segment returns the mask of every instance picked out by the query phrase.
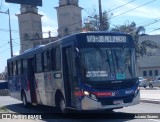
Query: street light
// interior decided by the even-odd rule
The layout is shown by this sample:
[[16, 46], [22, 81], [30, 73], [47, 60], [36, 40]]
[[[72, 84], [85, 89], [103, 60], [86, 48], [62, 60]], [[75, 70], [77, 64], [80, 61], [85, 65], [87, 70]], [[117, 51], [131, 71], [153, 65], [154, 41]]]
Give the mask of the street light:
[[13, 50], [12, 43], [12, 39], [11, 26], [10, 17], [10, 13], [9, 9], [5, 12], [0, 11], [0, 13], [7, 14], [8, 14], [9, 18], [9, 29], [10, 41], [10, 45], [11, 53], [11, 57], [13, 57]]

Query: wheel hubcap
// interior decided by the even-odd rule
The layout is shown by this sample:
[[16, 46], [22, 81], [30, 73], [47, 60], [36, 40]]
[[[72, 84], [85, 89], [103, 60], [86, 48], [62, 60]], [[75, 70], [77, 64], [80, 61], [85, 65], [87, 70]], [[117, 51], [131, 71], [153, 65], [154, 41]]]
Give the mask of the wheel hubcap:
[[60, 103], [60, 108], [63, 113], [65, 110], [65, 102], [63, 98]]
[[23, 97], [23, 104], [26, 105], [26, 102], [24, 94]]

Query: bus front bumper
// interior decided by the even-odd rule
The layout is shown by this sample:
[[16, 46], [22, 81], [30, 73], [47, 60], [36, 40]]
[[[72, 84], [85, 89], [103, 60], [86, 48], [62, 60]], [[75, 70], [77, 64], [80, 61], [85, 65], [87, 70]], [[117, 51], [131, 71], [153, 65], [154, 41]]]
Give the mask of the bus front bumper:
[[132, 102], [128, 103], [125, 103], [113, 105], [102, 105], [101, 102], [98, 102], [86, 96], [84, 97], [81, 103], [82, 107], [82, 110], [97, 110], [108, 109], [112, 109], [116, 108], [114, 109], [118, 108], [125, 107], [138, 104], [140, 103], [140, 92], [139, 92], [136, 97], [133, 98]]

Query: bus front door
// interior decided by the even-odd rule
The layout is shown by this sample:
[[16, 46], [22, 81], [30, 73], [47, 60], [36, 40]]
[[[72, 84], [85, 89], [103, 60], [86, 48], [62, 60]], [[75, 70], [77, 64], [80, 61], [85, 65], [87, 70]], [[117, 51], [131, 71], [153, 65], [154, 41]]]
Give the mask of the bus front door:
[[28, 75], [29, 85], [30, 89], [31, 101], [33, 105], [37, 103], [36, 89], [35, 84], [34, 68], [34, 58], [29, 58], [28, 61]]
[[72, 46], [67, 47], [63, 48], [63, 73], [64, 81], [66, 101], [67, 107], [76, 107], [76, 103], [75, 90], [78, 84], [78, 81], [76, 79], [76, 74], [77, 74], [75, 70], [74, 71], [75, 65], [73, 55], [73, 50]]

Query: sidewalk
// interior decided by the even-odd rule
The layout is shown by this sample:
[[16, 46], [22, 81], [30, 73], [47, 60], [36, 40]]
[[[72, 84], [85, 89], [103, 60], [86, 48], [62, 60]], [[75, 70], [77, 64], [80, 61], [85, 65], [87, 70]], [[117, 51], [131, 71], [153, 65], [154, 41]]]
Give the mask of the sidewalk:
[[153, 89], [149, 88], [144, 89], [146, 88], [140, 88], [140, 96], [141, 102], [145, 102], [150, 103], [160, 104], [160, 88], [151, 88]]

